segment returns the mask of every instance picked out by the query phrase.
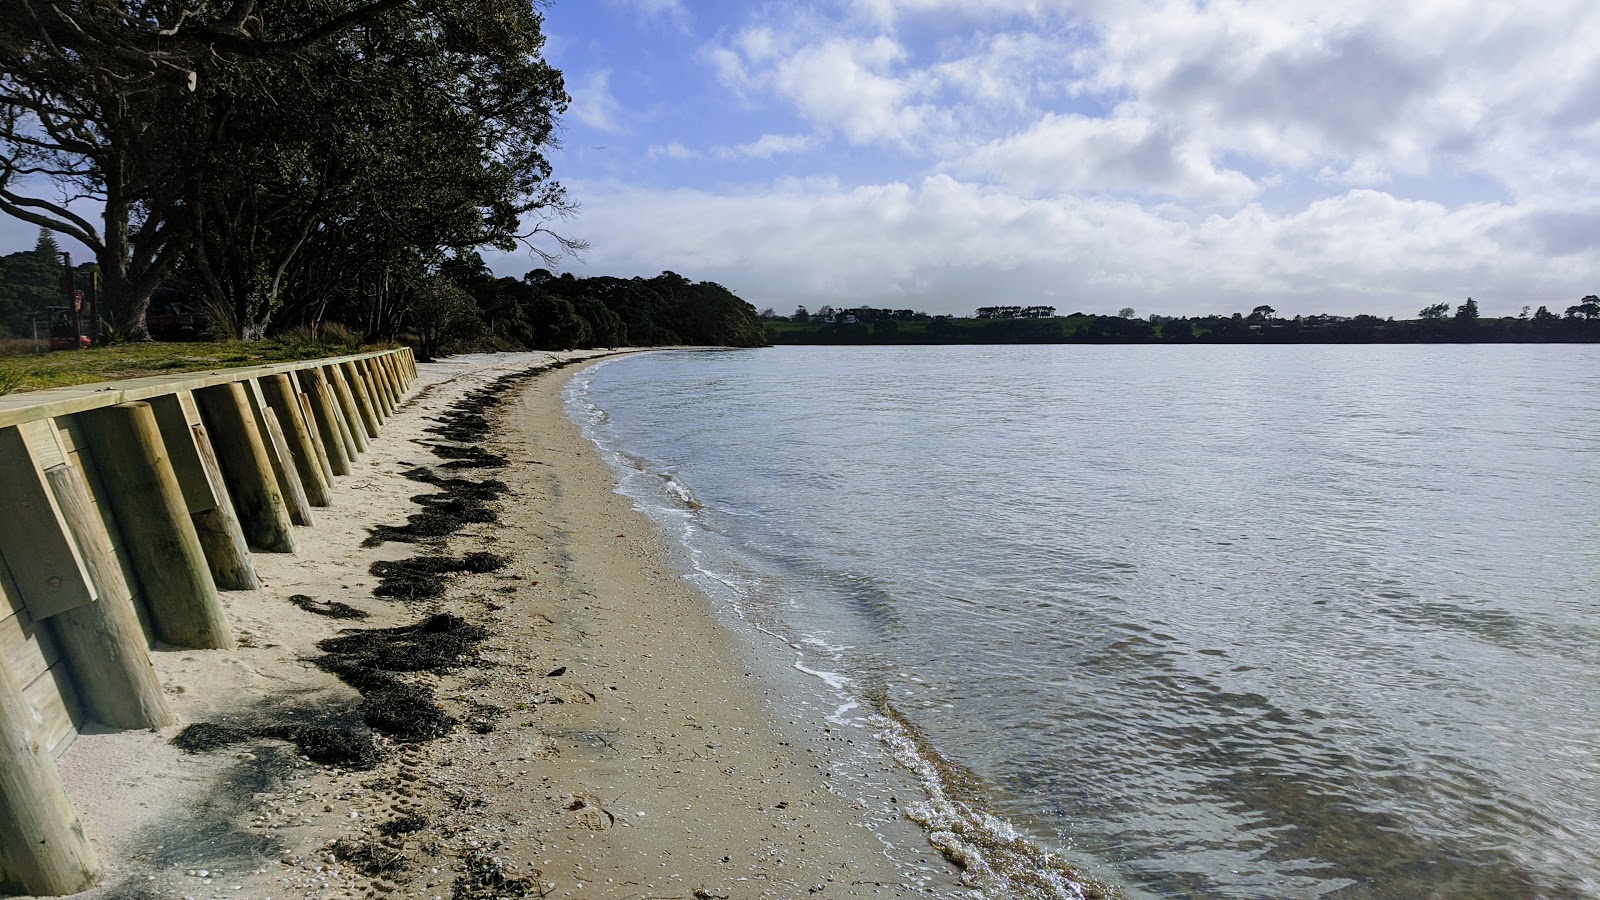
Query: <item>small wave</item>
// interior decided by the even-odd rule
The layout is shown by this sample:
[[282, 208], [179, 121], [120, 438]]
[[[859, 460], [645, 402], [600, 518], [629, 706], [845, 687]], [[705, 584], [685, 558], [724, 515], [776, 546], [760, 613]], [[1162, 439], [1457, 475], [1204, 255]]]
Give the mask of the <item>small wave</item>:
[[702, 509], [703, 505], [696, 499], [691, 491], [674, 478], [671, 474], [663, 473], [657, 473], [665, 484], [667, 492], [683, 506], [688, 509], [695, 510]]
[[928, 799], [907, 805], [904, 815], [927, 830], [929, 842], [961, 870], [963, 883], [993, 900], [1121, 900], [1125, 896], [1117, 888], [1092, 877], [1055, 854], [1039, 846], [1007, 822], [974, 806], [978, 794], [978, 777], [955, 766], [939, 754], [917, 730], [885, 700], [878, 701], [879, 712], [871, 720], [891, 757], [915, 775]]

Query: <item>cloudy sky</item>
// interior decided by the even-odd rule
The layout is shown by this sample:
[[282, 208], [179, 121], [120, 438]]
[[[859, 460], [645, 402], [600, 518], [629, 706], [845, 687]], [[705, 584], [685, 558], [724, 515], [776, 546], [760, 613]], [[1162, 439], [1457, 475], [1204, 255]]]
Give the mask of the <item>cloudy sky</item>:
[[[583, 212], [566, 226], [593, 244], [576, 272], [650, 275], [662, 269], [722, 282], [759, 307], [867, 303], [956, 313], [994, 302], [1047, 303], [1066, 311], [1234, 312], [1265, 301], [1288, 313], [1369, 311], [1406, 316], [1430, 302], [1475, 296], [1488, 314], [1515, 314], [1524, 303], [1567, 306], [1600, 289], [1600, 5], [1590, 0], [1532, 0], [1519, 4], [1465, 0], [1274, 0], [1260, 3], [1141, 0], [823, 0], [810, 4], [693, 3], [688, 0], [558, 0], [548, 13], [549, 57], [566, 72], [573, 100], [557, 168]], [[521, 274], [526, 256], [492, 259], [502, 273]]]
[[[651, 275], [664, 269], [723, 283], [757, 306], [882, 305], [961, 313], [980, 305], [1045, 303], [1068, 311], [1233, 312], [1267, 301], [1284, 314], [1324, 312], [1410, 316], [1427, 303], [1476, 297], [1486, 314], [1515, 314], [1525, 303], [1562, 309], [1600, 288], [1600, 5], [1590, 0], [1341, 0], [1189, 0], [818, 0], [810, 5], [669, 0], [556, 0], [547, 12], [548, 57], [566, 73], [573, 100], [555, 165], [582, 213], [560, 227], [592, 245], [569, 269], [580, 274]], [[487, 257], [500, 274], [520, 275], [537, 264], [524, 253]]]

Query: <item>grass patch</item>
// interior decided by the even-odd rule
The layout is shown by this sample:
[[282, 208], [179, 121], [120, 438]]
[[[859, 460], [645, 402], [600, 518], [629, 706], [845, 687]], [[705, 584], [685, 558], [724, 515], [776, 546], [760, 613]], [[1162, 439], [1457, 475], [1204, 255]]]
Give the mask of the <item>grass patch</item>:
[[8, 341], [0, 350], [0, 394], [13, 393], [157, 375], [304, 360], [391, 348], [392, 344], [350, 347], [346, 341], [318, 342], [285, 338], [245, 344], [240, 342], [122, 344], [77, 351], [63, 351], [35, 354], [29, 342]]

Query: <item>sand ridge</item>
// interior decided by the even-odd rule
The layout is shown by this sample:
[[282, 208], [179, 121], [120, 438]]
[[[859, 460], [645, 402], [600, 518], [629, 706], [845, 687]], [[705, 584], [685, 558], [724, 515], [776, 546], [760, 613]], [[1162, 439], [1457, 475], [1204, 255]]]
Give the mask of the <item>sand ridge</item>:
[[[456, 441], [428, 432], [461, 398], [506, 374], [585, 353], [471, 356], [424, 367], [417, 387], [311, 529], [298, 529], [298, 555], [257, 555], [263, 590], [223, 594], [242, 639], [239, 651], [165, 651], [154, 655], [181, 722], [161, 733], [86, 734], [61, 762], [71, 795], [106, 864], [106, 880], [86, 897], [454, 897], [738, 898], [951, 896], [962, 893], [946, 863], [888, 811], [850, 801], [831, 783], [827, 753], [779, 727], [761, 687], [699, 593], [675, 574], [668, 549], [648, 521], [614, 490], [614, 475], [562, 412], [560, 390], [570, 369], [512, 385], [487, 417], [498, 424], [483, 449], [506, 458], [504, 467], [441, 469]], [[317, 666], [318, 644], [341, 630], [403, 627], [444, 611], [486, 630], [476, 663], [442, 673], [409, 673], [405, 681], [431, 691], [460, 726], [438, 740], [410, 744], [379, 736], [385, 759], [369, 771], [347, 771], [311, 763], [284, 741], [256, 740], [201, 754], [182, 754], [169, 740], [195, 722], [348, 724], [361, 713], [358, 692]], [[505, 481], [496, 522], [469, 522], [439, 547], [392, 541], [362, 546], [375, 529], [402, 525], [420, 507], [409, 499], [432, 489], [414, 479], [419, 466], [448, 477]], [[377, 599], [371, 565], [429, 554], [492, 554], [504, 560], [499, 569], [451, 575], [443, 597], [408, 601]], [[317, 614], [330, 608], [368, 613], [358, 621]]]

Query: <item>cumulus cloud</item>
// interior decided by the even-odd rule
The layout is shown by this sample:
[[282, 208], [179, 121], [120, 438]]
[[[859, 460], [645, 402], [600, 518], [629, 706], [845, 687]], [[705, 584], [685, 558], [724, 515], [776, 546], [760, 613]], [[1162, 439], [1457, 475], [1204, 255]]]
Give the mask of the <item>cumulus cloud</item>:
[[[1600, 286], [1600, 169], [1600, 6], [1589, 0], [1543, 0], [1536, 8], [1478, 2], [1143, 0], [846, 0], [830, 5], [759, 4], [702, 50], [701, 59], [723, 90], [764, 115], [758, 140], [695, 151], [671, 143], [651, 150], [657, 158], [721, 160], [793, 158], [837, 178], [739, 186], [675, 191], [576, 181], [594, 271], [696, 271], [774, 305], [828, 298], [963, 312], [984, 300], [1044, 298], [1059, 308], [1232, 312], [1258, 297], [1286, 311], [1411, 314], [1430, 301], [1475, 296], [1491, 315], [1500, 296], [1512, 312], [1524, 303], [1565, 303]], [[842, 160], [869, 159], [872, 175], [851, 174]], [[849, 153], [821, 155], [842, 142]]]
[[1205, 146], [1164, 124], [1127, 110], [1108, 117], [1048, 115], [1023, 132], [988, 143], [957, 164], [955, 168], [984, 175], [991, 179], [1029, 193], [1104, 192], [1155, 194], [1214, 203], [1237, 204], [1258, 195], [1260, 186], [1240, 172], [1217, 168]]
[[1566, 235], [1581, 222], [1541, 220], [1538, 213], [1498, 202], [1452, 206], [1366, 189], [1349, 190], [1282, 214], [1251, 203], [1229, 212], [1195, 215], [1176, 207], [1148, 207], [1129, 199], [1072, 195], [1037, 198], [940, 174], [917, 181], [848, 186], [826, 179], [782, 181], [732, 194], [700, 190], [647, 190], [616, 184], [574, 184], [585, 200], [584, 233], [593, 243], [584, 271], [643, 274], [669, 269], [721, 281], [758, 306], [829, 300], [917, 306], [935, 312], [967, 313], [986, 300], [1044, 298], [1057, 307], [1107, 312], [1136, 301], [1139, 309], [1172, 314], [1247, 310], [1263, 296], [1289, 314], [1322, 312], [1408, 315], [1440, 297], [1475, 296], [1490, 314], [1512, 311], [1523, 303], [1556, 302], [1582, 295], [1600, 274], [1600, 262], [1581, 253], [1552, 259], [1537, 239], [1540, 229]]
[[818, 141], [810, 135], [784, 134], [764, 134], [754, 141], [729, 147], [718, 148], [717, 155], [722, 158], [769, 159], [779, 156], [803, 152], [812, 149]]
[[624, 133], [627, 129], [623, 122], [624, 110], [621, 104], [612, 93], [610, 87], [610, 69], [601, 69], [593, 72], [575, 86], [568, 88], [572, 99], [569, 114], [584, 124], [599, 131], [614, 134]]

